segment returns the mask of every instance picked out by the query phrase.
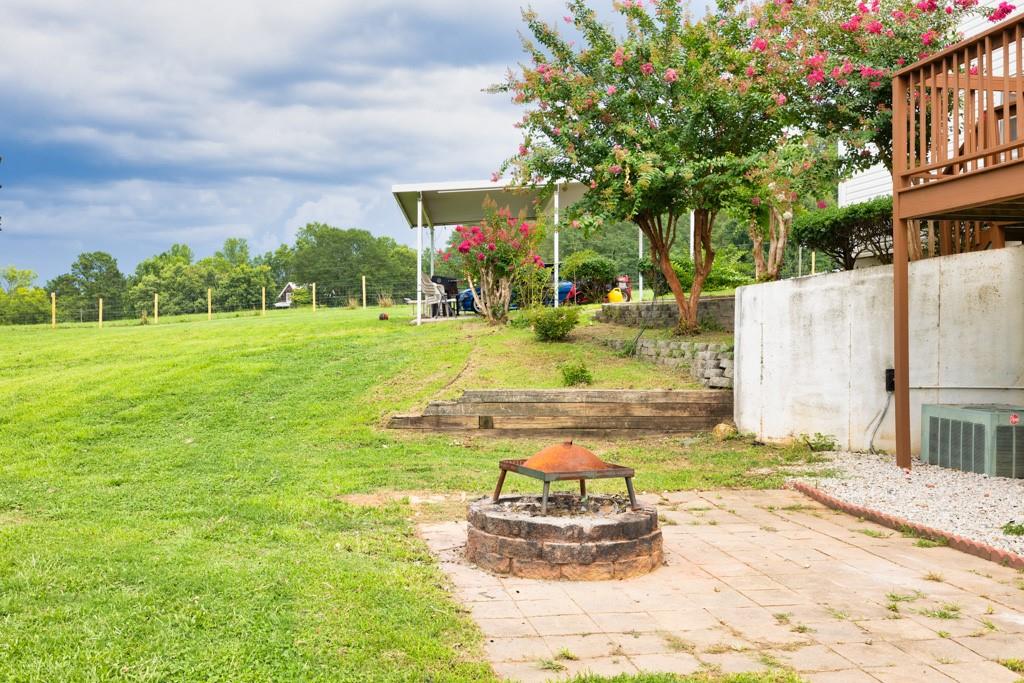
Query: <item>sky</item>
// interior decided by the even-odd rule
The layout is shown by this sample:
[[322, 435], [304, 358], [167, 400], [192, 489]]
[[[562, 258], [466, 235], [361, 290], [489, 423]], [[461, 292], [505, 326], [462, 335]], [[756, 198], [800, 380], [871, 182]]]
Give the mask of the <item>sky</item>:
[[[517, 33], [522, 26], [519, 0], [372, 0], [273, 0], [144, 0], [4, 0], [0, 36], [0, 264], [36, 270], [40, 283], [67, 270], [79, 252], [101, 250], [113, 253], [126, 274], [142, 259], [183, 241], [201, 257], [212, 254], [227, 237], [245, 237], [256, 254], [293, 240], [296, 230], [310, 221], [367, 229], [412, 245], [414, 236], [402, 219], [389, 189], [395, 183], [485, 179], [517, 147], [520, 138], [513, 125], [522, 113], [505, 96], [482, 93], [523, 57]], [[533, 9], [557, 22], [565, 13], [563, 0], [532, 0]]]

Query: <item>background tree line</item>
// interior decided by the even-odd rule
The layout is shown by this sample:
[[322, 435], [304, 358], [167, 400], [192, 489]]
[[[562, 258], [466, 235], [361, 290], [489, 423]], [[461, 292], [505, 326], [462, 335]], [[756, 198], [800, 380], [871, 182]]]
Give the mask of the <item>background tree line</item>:
[[50, 320], [50, 292], [57, 294], [58, 321], [95, 320], [99, 298], [103, 298], [105, 319], [134, 318], [152, 314], [154, 294], [159, 294], [160, 313], [166, 315], [206, 312], [207, 292], [210, 288], [215, 311], [258, 309], [261, 304], [261, 289], [266, 287], [269, 307], [289, 281], [301, 285], [316, 282], [318, 299], [329, 305], [358, 290], [362, 274], [371, 276], [375, 295], [394, 285], [414, 286], [416, 252], [388, 237], [377, 237], [362, 229], [341, 229], [320, 223], [310, 223], [299, 230], [294, 245], [283, 244], [274, 251], [253, 255], [246, 239], [229, 238], [214, 255], [198, 260], [189, 245], [177, 244], [140, 262], [132, 273], [124, 274], [112, 254], [100, 251], [81, 253], [66, 272], [51, 279], [42, 287], [35, 286], [37, 273], [10, 266], [0, 270], [0, 324], [36, 324]]

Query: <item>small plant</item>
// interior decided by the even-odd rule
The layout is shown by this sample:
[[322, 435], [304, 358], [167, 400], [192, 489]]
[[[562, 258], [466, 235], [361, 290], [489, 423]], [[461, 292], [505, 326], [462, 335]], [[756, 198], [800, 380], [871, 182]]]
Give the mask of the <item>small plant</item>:
[[839, 444], [833, 436], [826, 434], [816, 432], [812, 437], [806, 434], [801, 435], [800, 440], [803, 441], [811, 452], [828, 452], [838, 450]]
[[538, 310], [531, 316], [536, 338], [541, 342], [564, 341], [579, 322], [579, 313], [576, 308], [568, 306], [561, 306], [557, 308], [546, 308]]
[[891, 602], [912, 602], [924, 597], [924, 594], [919, 591], [915, 591], [914, 593], [908, 594], [901, 594], [893, 592], [887, 593], [886, 597]]
[[576, 655], [566, 648], [562, 648], [556, 653], [555, 658], [557, 660], [572, 661], [576, 661], [579, 659]]
[[826, 607], [827, 610], [833, 618], [843, 621], [849, 619], [849, 613], [832, 607]]
[[1002, 527], [1002, 530], [1005, 535], [1016, 536], [1024, 536], [1024, 522], [1016, 522], [1012, 520]]
[[943, 547], [948, 545], [948, 540], [939, 538], [940, 539], [918, 538], [914, 545], [921, 548], [928, 548]]
[[559, 662], [553, 659], [543, 659], [539, 661], [538, 666], [542, 670], [556, 672], [561, 672], [566, 670], [566, 666]]
[[667, 526], [677, 525], [678, 523], [675, 521], [666, 517], [663, 513], [658, 517], [660, 525]]
[[562, 382], [564, 386], [568, 387], [584, 385], [589, 385], [593, 383], [593, 378], [591, 373], [583, 361], [577, 361], [564, 364], [560, 367], [562, 378]]
[[386, 293], [382, 292], [377, 294], [377, 298], [378, 306], [382, 308], [388, 308], [393, 307], [394, 301], [393, 297], [391, 293]]
[[779, 625], [789, 625], [792, 615], [791, 613], [774, 613], [773, 616]]
[[944, 578], [942, 574], [932, 571], [924, 575], [924, 580], [936, 582], [943, 582]]
[[142, 311], [139, 323], [140, 325], [144, 326], [149, 324], [149, 321], [148, 316], [146, 311]]
[[920, 613], [925, 616], [932, 618], [946, 620], [953, 620], [961, 618], [961, 607], [953, 603], [946, 603], [935, 609], [929, 610], [922, 610]]
[[1015, 673], [1019, 673], [1024, 674], [1024, 660], [1020, 659], [1002, 659], [997, 662], [1004, 667]]
[[883, 532], [868, 528], [858, 529], [856, 531], [872, 538], [888, 538], [891, 534]]
[[354, 309], [358, 308], [359, 304], [358, 298], [351, 296], [347, 298], [346, 307], [349, 309]]
[[938, 638], [939, 637], [944, 639], [948, 639], [951, 635], [950, 632], [939, 630], [941, 631], [937, 631]]
[[803, 634], [809, 633], [814, 631], [814, 629], [804, 624], [796, 624], [791, 629], [792, 632]]
[[664, 636], [665, 641], [671, 651], [692, 653], [696, 647], [693, 644], [674, 635], [669, 634]]
[[618, 355], [622, 357], [632, 357], [636, 355], [638, 345], [636, 339], [631, 339], [624, 342], [622, 347], [618, 350]]

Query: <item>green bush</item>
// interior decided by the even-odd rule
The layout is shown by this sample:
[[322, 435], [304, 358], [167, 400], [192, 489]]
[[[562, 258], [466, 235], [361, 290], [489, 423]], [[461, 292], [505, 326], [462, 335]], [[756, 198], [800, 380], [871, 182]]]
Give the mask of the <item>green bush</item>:
[[592, 384], [593, 378], [591, 373], [583, 361], [576, 361], [567, 363], [561, 366], [561, 370], [563, 386], [569, 387]]
[[610, 285], [614, 280], [617, 268], [615, 261], [590, 249], [577, 252], [566, 258], [562, 266], [561, 271], [565, 277], [574, 282], [580, 295], [593, 302], [603, 301]]
[[569, 306], [561, 306], [557, 308], [544, 308], [533, 313], [532, 319], [535, 335], [538, 340], [546, 342], [553, 341], [564, 341], [572, 330], [579, 322], [579, 314], [576, 308]]
[[[753, 283], [754, 279], [751, 265], [742, 261], [742, 252], [733, 245], [721, 249], [716, 255], [711, 271], [706, 279], [703, 287], [703, 291], [727, 290]], [[659, 266], [653, 263], [648, 257], [640, 262], [639, 267], [645, 278], [655, 289], [657, 293], [667, 293], [669, 289]], [[688, 291], [692, 286], [694, 278], [694, 266], [690, 257], [680, 255], [672, 258], [673, 269], [683, 288]]]
[[794, 241], [808, 249], [824, 252], [846, 270], [853, 269], [857, 258], [862, 255], [873, 255], [883, 263], [891, 263], [892, 235], [892, 197], [884, 197], [844, 207], [834, 207], [806, 212], [797, 217], [793, 224], [792, 235]]

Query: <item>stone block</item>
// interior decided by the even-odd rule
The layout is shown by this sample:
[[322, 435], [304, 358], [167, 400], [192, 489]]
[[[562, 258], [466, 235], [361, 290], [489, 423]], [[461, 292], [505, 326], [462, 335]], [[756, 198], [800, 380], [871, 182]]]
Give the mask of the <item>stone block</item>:
[[544, 543], [541, 558], [547, 562], [557, 564], [591, 564], [596, 560], [603, 544], [587, 543], [549, 543]]
[[515, 559], [534, 559], [541, 556], [543, 545], [541, 541], [530, 539], [497, 537], [497, 553]]
[[614, 563], [608, 562], [596, 562], [585, 565], [565, 565], [561, 567], [561, 573], [563, 578], [574, 581], [588, 581], [609, 580], [615, 578]]
[[511, 560], [512, 566], [511, 572], [516, 576], [525, 578], [545, 580], [557, 580], [561, 578], [562, 574], [559, 565], [554, 565], [542, 560], [515, 559]]
[[733, 387], [733, 377], [712, 377], [707, 380], [707, 386], [714, 388], [727, 389]]

